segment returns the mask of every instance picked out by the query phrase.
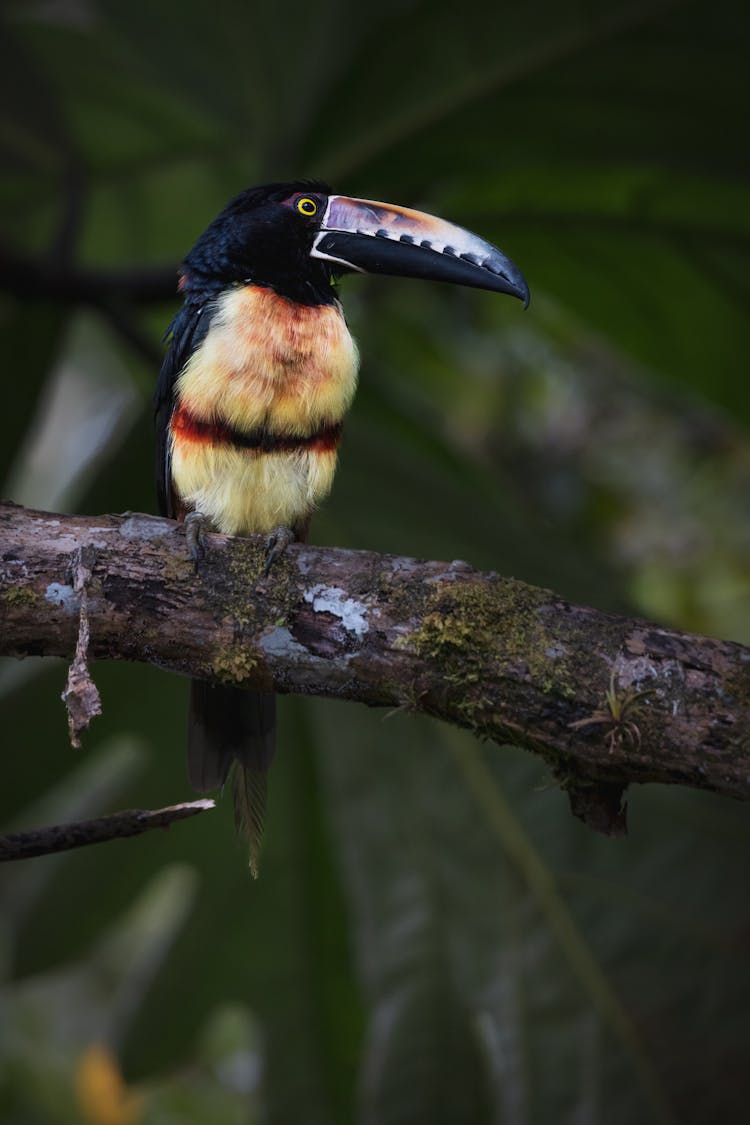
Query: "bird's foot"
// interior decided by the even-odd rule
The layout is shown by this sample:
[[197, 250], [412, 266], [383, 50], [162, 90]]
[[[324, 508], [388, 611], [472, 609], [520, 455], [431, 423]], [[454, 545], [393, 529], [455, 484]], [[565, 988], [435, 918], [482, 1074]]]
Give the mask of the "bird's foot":
[[289, 545], [295, 541], [296, 537], [294, 531], [287, 526], [282, 525], [273, 529], [266, 539], [266, 551], [264, 571], [264, 577], [267, 577], [273, 565], [283, 554]]
[[206, 543], [205, 534], [209, 521], [206, 516], [197, 511], [191, 511], [185, 517], [184, 521], [188, 550], [197, 573], [200, 562], [205, 558], [206, 550]]

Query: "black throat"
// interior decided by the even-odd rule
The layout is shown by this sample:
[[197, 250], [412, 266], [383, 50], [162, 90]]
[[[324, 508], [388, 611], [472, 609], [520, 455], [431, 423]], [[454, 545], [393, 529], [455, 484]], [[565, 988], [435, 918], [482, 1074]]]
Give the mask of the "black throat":
[[209, 227], [199, 239], [184, 261], [181, 289], [187, 296], [209, 298], [235, 284], [253, 284], [272, 289], [281, 296], [300, 304], [311, 306], [333, 304], [337, 300], [334, 285], [334, 264], [311, 256], [314, 230], [301, 223], [294, 213], [276, 209], [272, 223], [256, 211], [232, 210], [230, 205]]

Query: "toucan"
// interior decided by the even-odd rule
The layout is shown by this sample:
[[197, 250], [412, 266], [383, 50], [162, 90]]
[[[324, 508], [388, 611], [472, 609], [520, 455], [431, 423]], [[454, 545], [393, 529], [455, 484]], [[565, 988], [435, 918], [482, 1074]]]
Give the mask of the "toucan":
[[[169, 343], [156, 390], [158, 502], [161, 514], [186, 522], [191, 554], [198, 565], [205, 549], [204, 528], [230, 535], [262, 534], [267, 537], [266, 572], [290, 541], [305, 540], [312, 512], [331, 489], [345, 416], [355, 393], [359, 360], [337, 294], [337, 280], [349, 273], [379, 274], [445, 281], [511, 295], [528, 304], [529, 291], [521, 272], [504, 253], [475, 234], [442, 219], [406, 207], [336, 194], [323, 182], [270, 183], [245, 190], [231, 200], [200, 237], [181, 265], [178, 288], [184, 300], [167, 333]], [[270, 691], [250, 691], [193, 679], [189, 711], [188, 764], [190, 783], [201, 793], [221, 788], [232, 769], [237, 824], [250, 840], [250, 870], [256, 875], [265, 804], [266, 775], [275, 747], [275, 697]]]

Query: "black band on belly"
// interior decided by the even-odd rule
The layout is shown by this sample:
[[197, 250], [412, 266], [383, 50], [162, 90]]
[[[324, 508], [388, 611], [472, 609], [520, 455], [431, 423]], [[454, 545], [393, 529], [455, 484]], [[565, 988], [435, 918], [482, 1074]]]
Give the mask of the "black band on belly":
[[229, 446], [260, 453], [273, 453], [311, 450], [322, 452], [335, 450], [340, 442], [343, 430], [343, 421], [331, 423], [306, 436], [288, 433], [274, 433], [262, 427], [249, 432], [239, 430], [220, 422], [206, 422], [196, 418], [186, 408], [177, 406], [169, 423], [175, 439], [205, 444]]

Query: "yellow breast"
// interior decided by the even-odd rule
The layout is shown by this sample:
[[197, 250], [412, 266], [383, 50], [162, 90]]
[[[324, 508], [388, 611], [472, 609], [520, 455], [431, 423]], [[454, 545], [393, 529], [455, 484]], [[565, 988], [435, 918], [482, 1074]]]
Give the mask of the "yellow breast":
[[177, 397], [193, 415], [208, 421], [219, 419], [235, 428], [249, 432], [263, 425], [274, 431], [307, 434], [319, 424], [342, 419], [355, 393], [358, 365], [357, 350], [338, 305], [301, 306], [262, 287], [248, 286], [230, 290], [222, 296], [207, 337], [188, 362], [177, 383]]
[[175, 426], [171, 434], [171, 469], [173, 485], [184, 504], [205, 514], [221, 532], [231, 534], [267, 531], [281, 524], [291, 525], [307, 516], [331, 488], [336, 464], [336, 444], [328, 442], [291, 449], [289, 439], [309, 437], [343, 418], [356, 390], [358, 353], [338, 305], [303, 307], [262, 288], [249, 286], [231, 290], [222, 296], [206, 338], [188, 362], [176, 383], [176, 401], [181, 412], [199, 422], [227, 427], [242, 436], [260, 432], [285, 438], [284, 444], [272, 452], [232, 445], [211, 435], [210, 424], [201, 430]]
[[204, 514], [219, 532], [226, 534], [266, 533], [279, 526], [293, 526], [306, 517], [329, 492], [334, 478], [337, 456], [336, 451], [252, 455], [244, 451], [207, 445], [191, 449], [175, 442], [172, 458], [172, 474], [177, 490], [188, 506]]

